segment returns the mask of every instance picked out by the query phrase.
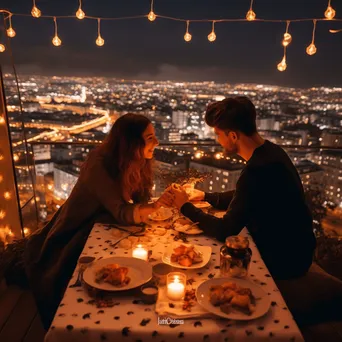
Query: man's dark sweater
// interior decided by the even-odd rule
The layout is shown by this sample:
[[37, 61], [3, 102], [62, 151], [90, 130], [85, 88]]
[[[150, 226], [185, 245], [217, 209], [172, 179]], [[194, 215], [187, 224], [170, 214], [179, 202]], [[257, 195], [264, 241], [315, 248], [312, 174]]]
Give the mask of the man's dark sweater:
[[273, 276], [278, 279], [288, 279], [303, 275], [311, 265], [316, 242], [312, 227], [312, 216], [306, 204], [301, 180], [295, 167], [286, 153], [278, 146], [266, 140], [264, 144], [257, 148], [243, 170], [237, 183], [235, 191], [222, 193], [206, 193], [205, 198], [214, 208], [228, 210], [223, 218], [217, 218], [198, 209], [190, 203], [185, 203], [180, 211], [194, 222], [198, 222], [201, 229], [208, 235], [213, 236], [223, 242], [227, 236], [236, 235], [246, 226], [255, 241], [263, 259]]

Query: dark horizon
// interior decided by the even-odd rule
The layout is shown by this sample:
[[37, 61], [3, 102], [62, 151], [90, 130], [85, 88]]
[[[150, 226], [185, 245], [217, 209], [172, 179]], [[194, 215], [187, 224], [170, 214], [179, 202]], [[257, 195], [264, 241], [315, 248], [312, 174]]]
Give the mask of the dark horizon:
[[[287, 49], [287, 71], [279, 72], [276, 67], [284, 55], [281, 43], [282, 35], [285, 31], [285, 23], [241, 22], [216, 24], [217, 40], [213, 43], [208, 42], [207, 36], [211, 29], [211, 23], [190, 23], [191, 43], [186, 43], [183, 38], [186, 24], [158, 18], [152, 23], [145, 18], [119, 21], [102, 21], [101, 32], [106, 44], [101, 48], [96, 46], [97, 24], [95, 20], [80, 20], [73, 18], [58, 20], [58, 31], [63, 43], [61, 47], [54, 47], [51, 42], [53, 35], [53, 19], [13, 16], [12, 24], [17, 34], [11, 41], [14, 58], [19, 74], [41, 74], [46, 76], [105, 77], [159, 81], [170, 80], [186, 82], [205, 81], [234, 84], [241, 83], [274, 85], [299, 88], [307, 88], [323, 86], [334, 87], [342, 87], [342, 33], [330, 34], [328, 30], [342, 28], [342, 22], [323, 21], [317, 23], [316, 38], [317, 53], [313, 56], [308, 56], [304, 50], [311, 41], [313, 22], [291, 23], [289, 31], [294, 39]], [[223, 0], [185, 0], [181, 1], [155, 0], [155, 14], [194, 19], [244, 18], [250, 4], [249, 0], [233, 0], [228, 4]], [[295, 1], [278, 0], [276, 5], [270, 0], [256, 0], [253, 7], [258, 19], [322, 18], [327, 5], [327, 0], [302, 0], [300, 4]], [[129, 4], [122, 0], [114, 3], [104, 0], [84, 0], [82, 7], [86, 15], [107, 16], [146, 15], [149, 11], [149, 1], [132, 0]], [[36, 3], [44, 15], [74, 15], [78, 7], [78, 1], [67, 1], [51, 2], [41, 0]], [[15, 12], [30, 14], [32, 2], [25, 0], [19, 0], [14, 3], [10, 0], [2, 0], [3, 7]], [[332, 5], [336, 11], [336, 18], [341, 18], [342, 2], [332, 1]], [[4, 58], [3, 65], [8, 66], [9, 62]]]

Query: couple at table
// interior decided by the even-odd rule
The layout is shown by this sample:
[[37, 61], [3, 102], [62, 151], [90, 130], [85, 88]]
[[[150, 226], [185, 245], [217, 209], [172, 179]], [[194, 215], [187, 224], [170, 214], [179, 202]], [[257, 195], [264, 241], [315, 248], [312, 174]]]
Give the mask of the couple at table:
[[204, 193], [198, 190], [194, 192], [195, 199], [208, 201], [213, 207], [227, 211], [221, 219], [208, 214], [193, 206], [184, 188], [176, 189], [167, 188], [155, 203], [149, 203], [153, 182], [153, 153], [158, 144], [153, 125], [145, 116], [134, 114], [127, 114], [117, 119], [105, 141], [101, 145], [90, 152], [81, 169], [80, 176], [69, 197], [47, 225], [30, 236], [26, 243], [23, 255], [23, 261], [29, 284], [35, 296], [45, 328], [49, 326], [89, 234], [95, 222], [115, 222], [128, 225], [139, 224], [147, 220], [148, 216], [162, 206], [176, 206], [186, 216], [198, 224], [205, 234], [212, 236], [223, 242], [227, 236], [238, 234], [246, 225], [273, 277], [280, 279], [296, 278], [306, 273], [311, 264], [315, 247], [315, 239], [312, 228], [312, 218], [305, 201], [303, 188], [299, 175], [287, 154], [278, 146], [262, 138], [258, 133], [256, 127], [256, 111], [252, 102], [246, 97], [234, 97], [210, 104], [207, 109], [205, 117], [206, 123], [215, 130], [218, 141], [228, 154], [237, 154], [247, 161], [238, 181], [235, 191], [222, 193]]

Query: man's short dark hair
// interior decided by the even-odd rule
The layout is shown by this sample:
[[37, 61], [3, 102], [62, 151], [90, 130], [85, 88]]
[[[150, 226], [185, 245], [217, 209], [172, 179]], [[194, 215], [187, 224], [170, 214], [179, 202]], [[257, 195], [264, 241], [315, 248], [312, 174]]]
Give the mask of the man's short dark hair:
[[205, 118], [206, 123], [211, 127], [216, 127], [222, 130], [226, 130], [239, 131], [248, 136], [250, 136], [256, 133], [256, 109], [252, 102], [247, 97], [241, 96], [230, 98], [223, 99], [225, 100], [212, 103], [207, 107]]

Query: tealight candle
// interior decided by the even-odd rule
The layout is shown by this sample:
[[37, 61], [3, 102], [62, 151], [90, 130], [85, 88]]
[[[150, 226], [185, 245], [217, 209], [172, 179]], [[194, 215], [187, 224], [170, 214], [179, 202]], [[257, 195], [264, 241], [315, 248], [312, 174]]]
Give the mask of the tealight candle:
[[186, 276], [185, 274], [178, 272], [172, 272], [168, 274], [167, 279], [167, 295], [170, 300], [175, 300], [173, 301], [181, 300], [184, 296], [185, 294]]
[[140, 259], [147, 261], [148, 261], [148, 250], [146, 245], [139, 243], [132, 247], [132, 257]]

